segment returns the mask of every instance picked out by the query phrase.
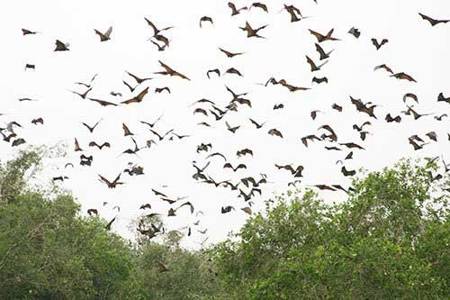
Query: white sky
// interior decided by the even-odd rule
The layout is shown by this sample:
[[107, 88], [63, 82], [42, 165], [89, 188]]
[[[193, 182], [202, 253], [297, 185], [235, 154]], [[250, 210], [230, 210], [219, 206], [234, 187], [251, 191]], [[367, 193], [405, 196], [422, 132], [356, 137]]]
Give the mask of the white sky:
[[[387, 112], [396, 115], [407, 108], [401, 99], [406, 92], [418, 94], [419, 102], [414, 108], [421, 113], [449, 113], [450, 104], [436, 102], [438, 93], [450, 96], [448, 73], [450, 69], [450, 23], [432, 27], [418, 16], [418, 11], [439, 19], [450, 18], [450, 1], [396, 1], [320, 0], [318, 5], [306, 0], [293, 2], [308, 18], [297, 23], [291, 23], [281, 1], [267, 1], [269, 15], [256, 8], [232, 18], [226, 1], [109, 1], [104, 0], [50, 1], [19, 1], [5, 3], [0, 10], [0, 25], [2, 36], [2, 54], [0, 58], [2, 101], [0, 123], [16, 120], [25, 126], [16, 132], [30, 144], [51, 146], [61, 143], [68, 144], [66, 157], [52, 163], [49, 176], [67, 175], [71, 178], [62, 186], [72, 191], [84, 208], [97, 208], [107, 220], [118, 214], [111, 209], [117, 204], [122, 208], [112, 229], [130, 237], [128, 224], [140, 214], [139, 205], [150, 202], [154, 211], [166, 213], [169, 206], [152, 195], [151, 188], [159, 189], [174, 197], [187, 195], [196, 208], [205, 212], [199, 226], [193, 226], [193, 234], [184, 244], [193, 247], [207, 236], [212, 242], [224, 239], [229, 231], [241, 227], [247, 215], [238, 209], [247, 205], [234, 192], [196, 183], [191, 177], [194, 172], [192, 160], [204, 166], [206, 154], [197, 155], [196, 146], [202, 142], [213, 144], [213, 150], [224, 153], [233, 165], [244, 161], [249, 169], [235, 173], [222, 169], [223, 161], [218, 158], [213, 159], [207, 173], [217, 180], [241, 178], [266, 173], [270, 183], [264, 187], [263, 197], [254, 199], [254, 211], [262, 207], [263, 200], [284, 191], [292, 178], [287, 172], [274, 169], [274, 163], [304, 165], [304, 185], [324, 183], [348, 185], [349, 179], [342, 176], [335, 160], [344, 158], [348, 151], [327, 151], [322, 148], [330, 143], [315, 142], [307, 149], [300, 142], [301, 136], [316, 133], [319, 126], [329, 124], [336, 130], [340, 142], [352, 141], [364, 146], [367, 151], [355, 151], [354, 160], [345, 162], [348, 169], [379, 169], [405, 157], [443, 155], [449, 160], [449, 117], [439, 122], [429, 116], [416, 121], [405, 115], [401, 124], [388, 124], [383, 120]], [[77, 81], [88, 81], [95, 73], [99, 73], [90, 96], [117, 102], [131, 98], [121, 80], [132, 82], [125, 69], [142, 77], [152, 76], [149, 93], [142, 103], [111, 108], [105, 108], [70, 93], [71, 89], [84, 90], [72, 84]], [[140, 146], [153, 136], [139, 120], [154, 121], [161, 113], [164, 117], [156, 127], [161, 132], [174, 128], [177, 133], [192, 135], [188, 140], [161, 143], [151, 149], [142, 150], [136, 157], [119, 154], [133, 144], [123, 136], [121, 125], [124, 121], [134, 133]], [[231, 99], [225, 84], [237, 92], [247, 92], [253, 107], [241, 106], [238, 113], [229, 113], [219, 122], [192, 113], [191, 102], [207, 97], [223, 108]], [[305, 59], [305, 54], [319, 61], [309, 28], [326, 34], [330, 28], [341, 41], [321, 43], [324, 49], [334, 51], [328, 64], [319, 72], [311, 73]], [[350, 103], [349, 95], [381, 105], [375, 109], [378, 121], [371, 119], [370, 134], [365, 142], [359, 141], [359, 135], [351, 126], [370, 120]], [[126, 184], [111, 191], [96, 179], [99, 173], [112, 179], [127, 166], [128, 161], [144, 166], [145, 176], [134, 177], [122, 176]], [[172, 43], [166, 51], [160, 52], [147, 40], [153, 33], [143, 17], [151, 19], [158, 27], [175, 26], [165, 33]], [[414, 152], [407, 139], [412, 134], [423, 135], [432, 130], [437, 131], [439, 142], [429, 144], [421, 151]], [[272, 76], [278, 79], [284, 78], [293, 85], [312, 87], [311, 91], [291, 93], [279, 86], [258, 86]], [[385, 63], [396, 71], [411, 74], [419, 83], [390, 79], [384, 71], [373, 72], [374, 66]], [[160, 77], [151, 73], [161, 70], [157, 60], [161, 60], [192, 79], [188, 81], [177, 78]], [[185, 209], [174, 218], [166, 218], [168, 228], [180, 228], [198, 220]], [[78, 139], [86, 154], [95, 156], [92, 168], [78, 166], [79, 154], [73, 152], [73, 137]], [[248, 39], [240, 29], [247, 20], [255, 27], [269, 25], [259, 33], [268, 39]], [[207, 79], [206, 70], [217, 68], [223, 71], [233, 66], [243, 73], [243, 78], [228, 74], [218, 78]], [[101, 44], [93, 29], [105, 30], [113, 25], [112, 39]], [[87, 146], [91, 140], [111, 142], [111, 149], [99, 151]], [[53, 52], [55, 39], [70, 43], [70, 52]], [[256, 156], [237, 159], [234, 152], [247, 147], [253, 149]], [[376, 52], [370, 38], [388, 38], [390, 42]], [[230, 59], [219, 52], [218, 47], [246, 54]], [[322, 192], [326, 201], [343, 200], [342, 193]], [[205, 15], [214, 18], [214, 25], [198, 26], [199, 18]], [[103, 119], [93, 135], [80, 122], [93, 123]], [[313, 76], [328, 76], [329, 84], [310, 84]], [[247, 118], [268, 122], [262, 129], [256, 131]], [[16, 151], [6, 143], [0, 143], [3, 158]], [[224, 120], [241, 127], [234, 136], [226, 129]], [[354, 25], [363, 33], [358, 40], [346, 32]], [[220, 208], [226, 205], [234, 205], [237, 211], [221, 216]], [[154, 87], [170, 86], [171, 94], [154, 94]], [[278, 127], [285, 139], [269, 136], [267, 130]], [[45, 126], [31, 126], [30, 120], [40, 116], [44, 118]], [[40, 34], [22, 37], [21, 28], [36, 30]], [[313, 122], [309, 116], [313, 109], [324, 111]], [[343, 106], [345, 112], [339, 113], [331, 109], [333, 102]], [[75, 169], [56, 169], [69, 161], [76, 165]], [[109, 96], [110, 91], [124, 92], [124, 99]], [[36, 64], [36, 71], [23, 71], [26, 63]], [[284, 103], [285, 110], [271, 110], [275, 103]], [[21, 97], [37, 98], [37, 102], [18, 102]], [[214, 126], [207, 128], [195, 124], [206, 120]], [[251, 5], [252, 1], [236, 1], [237, 6]], [[208, 228], [207, 235], [201, 235], [196, 230]]]

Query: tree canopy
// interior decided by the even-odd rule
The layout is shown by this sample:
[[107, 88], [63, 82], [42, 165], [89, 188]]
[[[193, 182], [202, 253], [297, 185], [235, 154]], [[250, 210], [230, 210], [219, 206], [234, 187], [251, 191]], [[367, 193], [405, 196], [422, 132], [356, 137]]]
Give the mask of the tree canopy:
[[60, 191], [50, 192], [30, 187], [27, 176], [39, 166], [40, 155], [34, 152], [24, 152], [15, 159], [0, 166], [0, 299], [314, 299], [370, 299], [417, 298], [445, 299], [450, 295], [450, 248], [449, 185], [448, 176], [436, 177], [437, 165], [430, 160], [419, 163], [404, 160], [391, 168], [372, 173], [354, 181], [346, 201], [335, 204], [320, 199], [316, 193], [310, 190], [289, 191], [268, 203], [265, 211], [251, 217], [237, 235], [211, 248], [194, 251], [180, 248], [179, 241], [182, 236], [176, 231], [166, 232], [164, 240], [158, 243], [143, 235], [131, 242], [109, 231], [104, 220], [99, 217], [88, 217], [81, 214], [79, 206], [71, 194]]

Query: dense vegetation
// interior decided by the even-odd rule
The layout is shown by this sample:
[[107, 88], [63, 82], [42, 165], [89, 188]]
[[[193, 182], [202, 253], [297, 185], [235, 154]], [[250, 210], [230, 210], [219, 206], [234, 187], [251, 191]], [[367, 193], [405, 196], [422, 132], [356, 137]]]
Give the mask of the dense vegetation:
[[365, 178], [355, 181], [348, 200], [339, 204], [326, 204], [311, 191], [292, 191], [267, 204], [266, 211], [251, 218], [236, 237], [207, 250], [187, 251], [179, 247], [180, 236], [174, 232], [167, 232], [163, 243], [156, 244], [142, 235], [136, 243], [131, 243], [107, 230], [105, 221], [97, 217], [84, 217], [70, 194], [59, 191], [43, 191], [29, 185], [28, 180], [39, 163], [39, 154], [28, 152], [0, 166], [0, 299], [309, 299], [390, 299], [395, 298], [446, 299], [450, 294], [450, 219], [447, 203], [450, 186], [446, 177], [436, 177], [437, 168], [434, 162], [420, 164], [404, 161], [389, 169], [368, 174]]

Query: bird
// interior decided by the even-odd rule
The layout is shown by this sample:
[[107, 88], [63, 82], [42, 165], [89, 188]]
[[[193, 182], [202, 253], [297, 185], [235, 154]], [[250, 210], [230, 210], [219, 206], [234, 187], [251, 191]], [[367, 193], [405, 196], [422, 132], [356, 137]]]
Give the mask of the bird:
[[318, 84], [324, 83], [322, 82], [328, 83], [328, 78], [326, 77], [317, 78], [319, 77], [313, 77], [312, 82], [314, 82]]
[[110, 106], [118, 106], [118, 104], [111, 102], [99, 99], [93, 98], [88, 98], [89, 100], [99, 104], [100, 105], [105, 107]]
[[281, 132], [277, 129], [275, 128], [273, 128], [269, 130], [268, 133], [270, 135], [275, 136], [279, 136], [277, 137], [283, 138], [283, 136]]
[[352, 35], [357, 39], [360, 37], [361, 33], [362, 32], [358, 31], [360, 30], [354, 27], [353, 27], [347, 32]]
[[396, 73], [392, 75], [391, 76], [391, 77], [395, 77], [397, 79], [401, 80], [405, 80], [413, 82], [417, 82], [413, 77], [403, 72], [399, 72], [401, 73]]
[[259, 31], [267, 27], [269, 25], [264, 25], [257, 28], [252, 28], [250, 24], [247, 22], [246, 21], [245, 27], [240, 27], [240, 29], [247, 32], [247, 37], [249, 38], [253, 37], [258, 38], [264, 38], [262, 39], [266, 38], [258, 34]]
[[251, 118], [249, 118], [250, 122], [257, 128], [255, 129], [259, 129], [263, 127], [265, 123], [266, 122], [262, 123], [259, 123]]
[[445, 97], [443, 93], [441, 91], [438, 96], [438, 97], [437, 101], [440, 102], [448, 102], [446, 103], [450, 104], [450, 97]]
[[311, 34], [316, 37], [317, 41], [320, 43], [324, 42], [325, 41], [339, 41], [339, 39], [333, 37], [332, 35], [334, 31], [334, 29], [332, 29], [325, 35], [322, 34], [317, 32], [310, 29], [309, 30], [310, 34]]
[[380, 64], [382, 65], [378, 65], [374, 67], [374, 71], [376, 71], [380, 69], [383, 69], [388, 72], [392, 74], [394, 74], [393, 70], [385, 64]]
[[232, 2], [228, 2], [228, 6], [231, 10], [231, 16], [239, 15], [242, 10], [246, 10], [249, 9], [245, 6], [238, 9], [237, 7], [236, 9], [236, 5]]
[[139, 77], [136, 75], [127, 71], [126, 72], [127, 74], [135, 80], [137, 84], [141, 84], [146, 81], [149, 80], [153, 79], [150, 77], [143, 78]]
[[161, 32], [166, 31], [173, 28], [173, 26], [171, 26], [159, 29], [157, 27], [153, 22], [148, 19], [149, 18], [144, 17], [144, 18], [148, 25], [152, 28], [154, 33], [153, 36], [156, 36], [160, 34]]
[[109, 231], [110, 230], [112, 225], [116, 219], [116, 217], [113, 218], [113, 219], [106, 224], [105, 229]]
[[450, 20], [440, 20], [434, 19], [428, 16], [423, 14], [424, 13], [419, 13], [420, 17], [425, 20], [429, 22], [433, 27], [439, 24], [444, 24], [450, 22]]
[[170, 94], [171, 92], [170, 88], [168, 87], [163, 87], [159, 88], [155, 88], [155, 93], [163, 93], [161, 92], [165, 91]]
[[243, 52], [231, 52], [222, 48], [218, 48], [221, 52], [225, 54], [228, 58], [232, 58], [236, 56], [238, 56], [244, 54]]
[[121, 104], [125, 104], [127, 105], [133, 103], [139, 103], [143, 101], [144, 97], [148, 94], [149, 88], [150, 87], [147, 87], [143, 90], [137, 95], [127, 100], [121, 102]]
[[98, 180], [106, 184], [108, 188], [112, 189], [117, 187], [117, 185], [121, 185], [125, 183], [119, 181], [121, 176], [121, 173], [119, 173], [119, 175], [112, 181], [110, 181], [103, 176], [99, 174], [98, 175], [100, 179]]
[[28, 29], [23, 28], [21, 29], [23, 36], [28, 35], [34, 35], [38, 33], [37, 31], [33, 31]]
[[233, 210], [234, 210], [236, 209], [232, 206], [226, 206], [221, 208], [221, 213], [223, 214], [231, 212]]
[[214, 24], [213, 19], [211, 17], [207, 16], [203, 16], [202, 18], [201, 16], [199, 23], [199, 27], [202, 28], [202, 23], [204, 22], [208, 22], [212, 24]]
[[124, 136], [127, 136], [134, 135], [130, 130], [126, 124], [124, 123], [122, 123], [122, 128], [124, 132]]
[[91, 126], [84, 122], [82, 122], [82, 125], [86, 127], [89, 131], [90, 133], [94, 133], [93, 132], [101, 121], [100, 119], [99, 121], [98, 121], [92, 126]]
[[400, 115], [393, 117], [392, 117], [390, 113], [388, 113], [385, 118], [385, 121], [389, 123], [394, 122], [400, 123], [401, 121], [402, 120]]
[[319, 54], [320, 56], [320, 60], [328, 59], [330, 56], [330, 54], [335, 50], [328, 51], [330, 52], [325, 52], [325, 50], [319, 45], [321, 44], [315, 43], [316, 50]]
[[312, 72], [319, 71], [323, 65], [324, 66], [327, 62], [328, 64], [328, 61], [326, 61], [319, 65], [316, 65], [314, 61], [308, 56], [306, 54], [306, 59], [308, 64], [310, 65], [311, 71]]
[[104, 42], [110, 40], [110, 38], [113, 28], [111, 25], [107, 30], [107, 31], [103, 33], [96, 29], [94, 29], [94, 31], [99, 37], [101, 42]]
[[37, 118], [36, 118], [31, 121], [31, 123], [35, 125], [39, 124], [43, 125], [44, 123], [44, 119], [41, 117]]
[[223, 165], [223, 167], [224, 169], [229, 168], [233, 170], [233, 172], [235, 172], [239, 170], [240, 169], [247, 169], [247, 166], [246, 165], [241, 163], [234, 167], [231, 165], [232, 164], [228, 162]]
[[253, 8], [251, 7], [259, 8], [265, 12], [267, 13], [269, 12], [268, 9], [267, 5], [263, 3], [259, 2], [255, 2], [253, 3], [252, 3], [249, 9]]
[[164, 71], [156, 72], [155, 73], [155, 74], [168, 75], [173, 76], [177, 76], [183, 79], [190, 80], [188, 77], [176, 71], [167, 65], [165, 64], [161, 61], [159, 61], [160, 65], [164, 68]]
[[69, 51], [69, 46], [71, 46], [67, 43], [64, 43], [59, 40], [56, 40], [55, 44], [56, 46], [54, 50], [55, 51]]
[[373, 38], [370, 40], [377, 50], [379, 50], [381, 47], [389, 42], [389, 40], [384, 38], [385, 39], [382, 39], [380, 43], [377, 39]]
[[78, 141], [76, 137], [74, 140], [74, 150], [75, 152], [79, 151], [83, 151], [83, 150], [80, 146]]
[[96, 143], [95, 141], [91, 141], [88, 145], [90, 147], [96, 147], [100, 150], [102, 150], [104, 146], [105, 147], [110, 148], [111, 146], [109, 142], [105, 142], [101, 144], [102, 145]]

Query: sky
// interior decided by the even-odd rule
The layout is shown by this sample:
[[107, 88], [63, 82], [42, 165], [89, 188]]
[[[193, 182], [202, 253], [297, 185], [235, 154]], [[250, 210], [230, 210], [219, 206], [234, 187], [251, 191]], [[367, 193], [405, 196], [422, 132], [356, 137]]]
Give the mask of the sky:
[[[197, 247], [208, 237], [207, 243], [223, 241], [231, 231], [237, 231], [249, 216], [239, 209], [248, 206], [234, 191], [196, 182], [192, 177], [195, 171], [192, 161], [205, 166], [207, 153], [197, 153], [197, 144], [212, 143], [212, 152], [223, 152], [232, 166], [245, 162], [247, 169], [235, 172], [223, 168], [223, 160], [215, 156], [205, 172], [216, 180], [231, 180], [236, 183], [242, 177], [266, 174], [268, 183], [263, 186], [263, 194], [252, 199], [254, 213], [264, 208], [264, 201], [286, 191], [293, 178], [286, 170], [277, 170], [273, 164], [304, 165], [300, 188], [318, 184], [341, 184], [347, 188], [352, 179], [343, 176], [336, 161], [345, 157], [349, 151], [338, 145], [343, 151], [326, 151], [323, 146], [337, 146], [329, 142], [314, 142], [306, 148], [300, 140], [304, 135], [325, 133], [318, 127], [328, 124], [335, 130], [341, 143], [356, 142], [367, 150], [354, 150], [354, 159], [345, 161], [347, 170], [379, 170], [405, 157], [441, 156], [450, 162], [449, 117], [438, 121], [433, 117], [450, 112], [450, 104], [436, 101], [440, 91], [450, 98], [448, 74], [450, 67], [450, 23], [433, 26], [419, 17], [419, 12], [438, 19], [450, 19], [450, 3], [444, 0], [422, 1], [415, 0], [345, 1], [319, 0], [317, 5], [313, 0], [293, 1], [306, 18], [293, 24], [281, 1], [267, 1], [269, 13], [253, 7], [233, 17], [226, 1], [207, 0], [187, 1], [87, 1], [27, 1], [19, 0], [4, 4], [0, 12], [3, 44], [0, 58], [2, 95], [0, 128], [14, 120], [24, 125], [15, 132], [28, 142], [18, 147], [2, 142], [0, 148], [3, 160], [32, 145], [64, 148], [63, 154], [51, 156], [40, 182], [45, 183], [55, 176], [66, 175], [69, 179], [57, 185], [74, 193], [84, 212], [95, 207], [106, 220], [117, 218], [111, 229], [129, 238], [135, 235], [134, 219], [150, 212], [166, 214], [170, 206], [156, 197], [150, 189], [158, 189], [173, 198], [186, 196], [195, 207], [194, 215], [186, 208], [178, 211], [176, 217], [162, 217], [168, 229], [192, 228], [192, 235], [182, 240], [185, 247]], [[253, 107], [239, 106], [238, 112], [228, 112], [222, 120], [215, 122], [213, 116], [194, 115], [193, 110], [198, 107], [209, 109], [207, 105], [191, 104], [203, 98], [212, 100], [223, 109], [232, 99], [225, 86], [250, 98]], [[123, 136], [122, 123], [127, 123], [140, 147], [155, 136], [140, 121], [152, 122], [162, 115], [155, 128], [159, 133], [170, 130], [190, 136], [182, 140], [162, 141], [133, 155], [121, 155], [122, 151], [133, 146], [130, 138]], [[104, 107], [73, 94], [70, 90], [83, 91], [75, 82], [87, 82], [98, 73], [89, 96], [117, 103], [127, 99], [149, 85], [149, 92], [141, 103], [112, 107]], [[332, 54], [328, 62], [320, 71], [311, 73], [305, 55], [319, 62], [315, 39], [308, 29], [326, 34], [332, 27], [339, 41], [326, 41], [320, 45]], [[124, 173], [121, 178], [125, 184], [113, 189], [98, 181], [98, 173], [113, 180], [130, 162], [143, 166], [145, 175], [130, 177]], [[150, 19], [159, 27], [174, 26], [163, 34], [170, 39], [170, 47], [160, 52], [149, 40], [154, 34], [143, 17]], [[350, 96], [377, 104], [375, 120], [357, 111], [350, 101]], [[414, 151], [407, 138], [415, 133], [429, 142], [425, 134], [431, 131], [437, 132], [438, 142], [432, 141], [419, 151]], [[311, 88], [306, 91], [290, 92], [281, 86], [262, 86], [270, 77], [284, 80], [293, 85]], [[396, 72], [404, 72], [414, 77], [417, 83], [392, 78], [383, 70], [374, 71], [374, 67], [385, 63]], [[74, 137], [80, 142], [84, 154], [95, 156], [92, 167], [79, 166], [79, 152], [73, 152]], [[126, 70], [141, 77], [153, 77], [132, 93], [122, 84], [123, 79], [134, 85]], [[154, 74], [161, 70], [158, 59], [192, 79], [188, 80]], [[241, 28], [247, 20], [253, 27], [269, 25], [259, 32], [265, 39], [248, 38]], [[370, 133], [363, 142], [352, 126], [369, 120], [372, 124], [366, 128]], [[345, 193], [324, 191], [319, 194], [327, 202], [345, 200]], [[407, 109], [406, 103], [419, 112], [432, 114], [416, 120], [400, 112]], [[106, 31], [111, 25], [113, 29], [110, 41], [100, 42], [94, 30]], [[110, 142], [111, 148], [100, 151], [88, 146], [89, 141]], [[56, 39], [70, 44], [70, 51], [54, 52]], [[384, 118], [387, 113], [402, 116], [402, 123], [385, 123]], [[415, 93], [420, 103], [402, 102], [405, 93]], [[237, 158], [236, 150], [251, 148], [255, 155]], [[245, 54], [228, 59], [217, 47]], [[372, 38], [390, 40], [377, 51], [371, 42]], [[207, 78], [206, 71], [217, 67], [223, 76]], [[210, 16], [215, 23], [198, 26], [201, 16]], [[80, 122], [93, 124], [100, 121], [92, 135]], [[347, 32], [352, 27], [359, 28], [361, 35], [358, 40]], [[281, 130], [283, 138], [267, 135], [272, 127]], [[221, 215], [220, 208], [231, 204], [237, 210]], [[327, 84], [312, 83], [313, 76], [329, 78]], [[248, 118], [267, 123], [260, 129], [255, 129]], [[234, 135], [226, 129], [225, 120], [233, 126], [241, 126]], [[222, 74], [230, 67], [238, 69], [244, 75]], [[155, 93], [154, 88], [169, 86], [172, 93]], [[35, 35], [22, 36], [21, 27], [37, 31]], [[33, 125], [29, 122], [36, 117], [44, 118], [44, 125]], [[253, 1], [234, 1], [237, 7], [250, 6]], [[153, 206], [149, 212], [138, 209], [145, 202]], [[309, 115], [312, 110], [322, 110], [314, 121]], [[333, 102], [343, 107], [342, 113], [332, 109]], [[25, 64], [36, 64], [36, 70], [25, 70]], [[285, 109], [273, 110], [273, 105], [284, 103]], [[122, 92], [123, 97], [112, 97], [110, 91]], [[67, 162], [72, 162], [76, 168], [63, 168]], [[25, 96], [38, 101], [17, 101]], [[208, 122], [212, 127], [198, 126], [202, 121]]]

